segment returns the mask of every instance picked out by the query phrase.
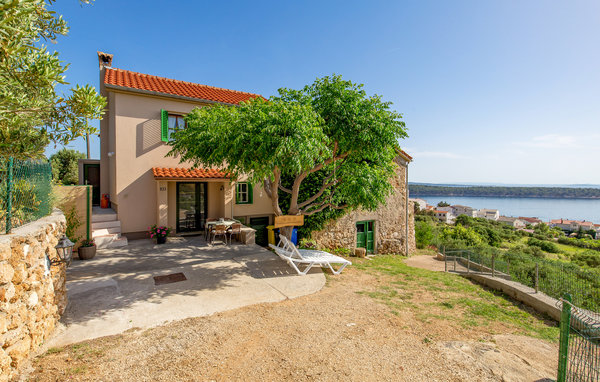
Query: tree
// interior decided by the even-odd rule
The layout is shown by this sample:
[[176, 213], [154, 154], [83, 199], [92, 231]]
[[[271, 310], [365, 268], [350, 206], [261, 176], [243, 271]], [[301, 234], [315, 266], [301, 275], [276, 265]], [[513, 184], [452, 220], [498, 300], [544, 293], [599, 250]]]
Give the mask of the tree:
[[[87, 133], [95, 133], [96, 129], [88, 124], [89, 119], [101, 118], [105, 105], [105, 99], [96, 93], [95, 89], [88, 85], [82, 87], [78, 85], [71, 89], [70, 95], [59, 95], [55, 89], [58, 84], [66, 84], [64, 75], [69, 65], [59, 60], [58, 52], [50, 52], [44, 44], [49, 41], [54, 42], [58, 36], [67, 34], [68, 29], [65, 21], [47, 8], [52, 4], [53, 0], [15, 0], [0, 3], [0, 156], [12, 156], [25, 158], [42, 157], [45, 148], [49, 142], [64, 144]], [[82, 0], [84, 4], [90, 0]]]
[[58, 182], [64, 185], [72, 185], [78, 183], [78, 159], [84, 159], [86, 155], [78, 151], [64, 148], [51, 156], [50, 159], [52, 170], [53, 179]]
[[[401, 114], [391, 111], [389, 102], [383, 102], [379, 96], [367, 96], [362, 86], [335, 76], [318, 79], [300, 90], [279, 89], [279, 95], [266, 100], [258, 98], [242, 103], [239, 107], [217, 106], [195, 109], [186, 116], [187, 128], [173, 131], [170, 155], [180, 157], [181, 161], [191, 161], [195, 167], [205, 166], [223, 168], [235, 179], [244, 174], [254, 184], [261, 183], [272, 202], [273, 213], [277, 216], [286, 214], [311, 216], [322, 211], [355, 208], [376, 209], [393, 190], [390, 180], [395, 174], [396, 165], [394, 159], [398, 153], [398, 140], [407, 136]], [[310, 183], [317, 178], [318, 187], [309, 195], [303, 195], [303, 185]], [[290, 201], [284, 201], [280, 194], [286, 194]], [[288, 230], [283, 230], [284, 235], [289, 236]]]
[[437, 207], [447, 207], [451, 205], [445, 201], [440, 201], [437, 205]]

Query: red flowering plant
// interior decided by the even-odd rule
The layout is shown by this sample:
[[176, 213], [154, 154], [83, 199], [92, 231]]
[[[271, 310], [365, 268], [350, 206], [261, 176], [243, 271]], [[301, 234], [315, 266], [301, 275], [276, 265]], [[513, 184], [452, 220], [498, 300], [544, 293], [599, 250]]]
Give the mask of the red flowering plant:
[[148, 232], [151, 238], [161, 238], [166, 237], [170, 234], [171, 230], [171, 228], [169, 227], [153, 225], [154, 226], [148, 227]]

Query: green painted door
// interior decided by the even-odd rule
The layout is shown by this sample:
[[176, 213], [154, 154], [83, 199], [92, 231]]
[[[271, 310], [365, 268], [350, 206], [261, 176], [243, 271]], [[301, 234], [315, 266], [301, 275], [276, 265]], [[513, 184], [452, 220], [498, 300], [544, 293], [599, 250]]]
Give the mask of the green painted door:
[[357, 235], [357, 247], [361, 248], [365, 248], [371, 254], [374, 250], [374, 221], [364, 221], [356, 223]]

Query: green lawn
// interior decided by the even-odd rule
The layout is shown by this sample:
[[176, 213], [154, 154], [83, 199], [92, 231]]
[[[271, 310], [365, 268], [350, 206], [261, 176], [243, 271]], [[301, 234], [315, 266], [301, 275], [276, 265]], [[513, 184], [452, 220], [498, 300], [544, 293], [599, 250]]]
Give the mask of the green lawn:
[[500, 329], [540, 338], [554, 342], [558, 341], [559, 333], [556, 322], [541, 316], [502, 294], [489, 290], [455, 274], [431, 271], [407, 266], [402, 257], [382, 255], [369, 260], [356, 261], [355, 267], [378, 276], [381, 281], [375, 290], [367, 290], [360, 292], [389, 306], [391, 313], [397, 315], [403, 312], [410, 312], [419, 320], [426, 322], [441, 320], [449, 321], [453, 325], [467, 329], [486, 328], [491, 334]]

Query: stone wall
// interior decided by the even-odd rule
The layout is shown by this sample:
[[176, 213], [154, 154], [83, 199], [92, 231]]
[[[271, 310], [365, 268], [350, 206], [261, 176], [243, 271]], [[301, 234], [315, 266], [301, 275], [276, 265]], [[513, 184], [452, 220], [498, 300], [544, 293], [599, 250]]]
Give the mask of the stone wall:
[[13, 230], [12, 234], [0, 236], [0, 381], [9, 381], [23, 363], [53, 331], [58, 320], [66, 307], [67, 299], [65, 265], [47, 267], [46, 254], [52, 259], [56, 258], [55, 246], [65, 231], [66, 223], [64, 215], [57, 209], [51, 215]]
[[406, 240], [408, 240], [409, 254], [416, 249], [414, 233], [414, 207], [411, 201], [408, 205], [409, 220], [408, 239], [406, 234], [406, 201], [407, 195], [406, 183], [407, 163], [401, 158], [397, 156], [396, 161], [398, 165], [395, 176], [391, 181], [395, 191], [387, 198], [386, 202], [373, 212], [360, 210], [353, 211], [332, 222], [328, 223], [323, 230], [311, 233], [312, 238], [319, 247], [332, 249], [341, 247], [351, 249], [356, 248], [356, 223], [360, 221], [375, 221], [374, 229], [375, 253], [388, 254], [406, 254]]

